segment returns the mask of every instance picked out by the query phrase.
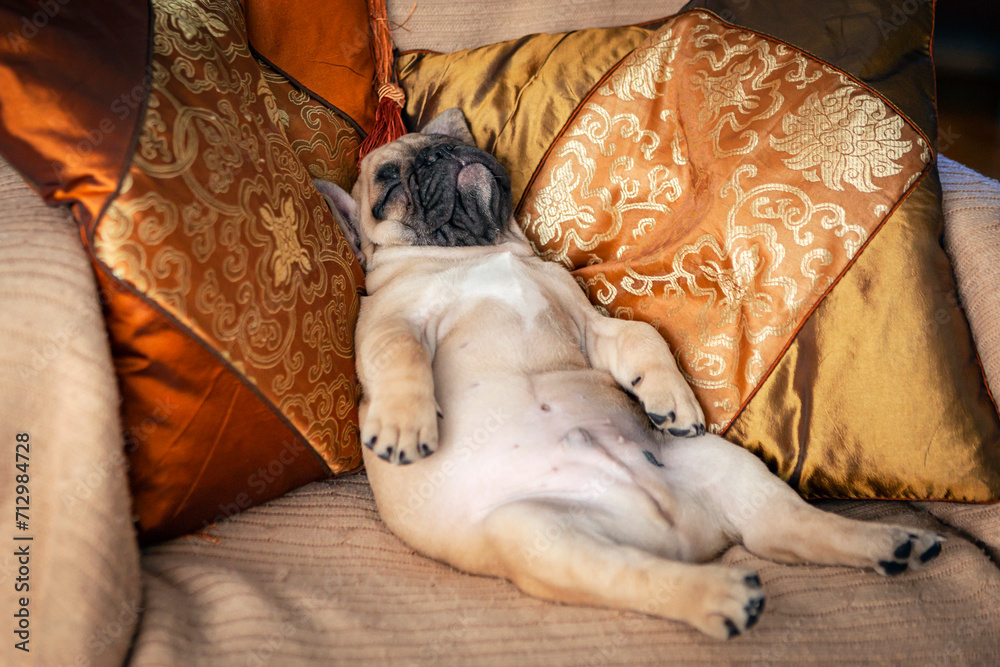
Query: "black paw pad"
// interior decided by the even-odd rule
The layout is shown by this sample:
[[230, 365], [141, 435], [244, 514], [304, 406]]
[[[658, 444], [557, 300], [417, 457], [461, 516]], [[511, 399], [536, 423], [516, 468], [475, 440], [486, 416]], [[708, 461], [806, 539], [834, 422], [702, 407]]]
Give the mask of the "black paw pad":
[[906, 562], [884, 561], [880, 561], [879, 564], [882, 567], [886, 574], [892, 576], [897, 575], [907, 570], [908, 565]]
[[762, 585], [758, 574], [752, 574], [748, 575], [744, 578], [744, 584], [749, 587], [755, 589], [759, 589]]
[[368, 441], [364, 443], [367, 448], [372, 449], [374, 449], [373, 448], [377, 441], [377, 435], [373, 435]]
[[425, 457], [430, 456], [433, 452], [428, 444], [422, 443], [419, 447], [421, 454]]
[[727, 638], [731, 638], [737, 636], [741, 634], [741, 632], [734, 622], [730, 619], [726, 618], [725, 622], [728, 632]]
[[753, 598], [744, 609], [747, 614], [746, 628], [748, 629], [754, 626], [758, 621], [764, 609], [765, 603], [765, 597]]
[[409, 460], [404, 452], [401, 451], [398, 458], [398, 465], [408, 465], [414, 461]]
[[908, 541], [898, 546], [894, 552], [894, 557], [898, 559], [906, 559], [910, 556], [912, 549], [912, 542], [908, 540]]
[[668, 417], [666, 416], [653, 413], [647, 413], [650, 419], [656, 426], [660, 426], [667, 422]]
[[687, 429], [668, 428], [667, 430], [669, 434], [678, 437], [688, 437], [692, 435], [691, 430]]
[[925, 563], [933, 559], [938, 556], [941, 552], [942, 546], [940, 542], [936, 542], [923, 553], [919, 557], [921, 563]]

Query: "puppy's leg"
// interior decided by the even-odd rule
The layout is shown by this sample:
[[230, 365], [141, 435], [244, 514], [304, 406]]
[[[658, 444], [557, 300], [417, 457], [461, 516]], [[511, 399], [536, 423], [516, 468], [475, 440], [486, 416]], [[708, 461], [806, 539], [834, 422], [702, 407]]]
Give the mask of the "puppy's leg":
[[491, 574], [505, 576], [530, 595], [557, 601], [632, 610], [688, 623], [705, 633], [724, 640], [755, 624], [765, 605], [759, 578], [754, 571], [715, 565], [700, 565], [668, 560], [613, 540], [587, 514], [601, 510], [589, 507], [582, 509], [554, 501], [520, 500], [497, 508], [484, 520], [490, 551], [497, 568]]
[[383, 459], [398, 464], [409, 464], [436, 451], [438, 437], [437, 415], [430, 355], [406, 320], [394, 317], [378, 318], [366, 317], [363, 311], [358, 327], [357, 342], [357, 368], [365, 392], [360, 410], [361, 442]]
[[637, 396], [654, 425], [674, 436], [693, 437], [705, 433], [705, 420], [703, 412], [693, 392], [677, 365], [667, 343], [653, 327], [644, 322], [605, 318], [592, 309], [587, 321], [586, 339], [588, 355], [593, 367], [609, 371], [622, 386]]
[[740, 447], [715, 436], [709, 435], [691, 440], [675, 440], [664, 445], [661, 451], [672, 484], [680, 485], [701, 504], [718, 512], [718, 520], [730, 536], [743, 542], [747, 549], [762, 557], [780, 562], [871, 567], [884, 574], [898, 574], [909, 568], [916, 569], [939, 554], [943, 537], [931, 531], [901, 526], [853, 520], [820, 510], [808, 504], [789, 486], [771, 473], [757, 457]]

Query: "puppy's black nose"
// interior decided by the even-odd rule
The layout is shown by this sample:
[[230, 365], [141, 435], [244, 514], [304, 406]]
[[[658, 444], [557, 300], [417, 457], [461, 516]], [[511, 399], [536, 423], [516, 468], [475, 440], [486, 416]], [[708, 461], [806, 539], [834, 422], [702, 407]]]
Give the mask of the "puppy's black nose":
[[435, 144], [424, 148], [415, 156], [414, 164], [417, 169], [423, 168], [433, 164], [441, 158], [450, 157], [454, 149], [453, 146], [445, 144]]

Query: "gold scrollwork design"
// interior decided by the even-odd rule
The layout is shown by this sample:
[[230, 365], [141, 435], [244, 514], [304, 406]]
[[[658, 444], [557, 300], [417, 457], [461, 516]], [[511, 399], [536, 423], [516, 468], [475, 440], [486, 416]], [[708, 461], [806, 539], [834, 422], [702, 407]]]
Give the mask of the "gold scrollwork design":
[[348, 122], [291, 85], [284, 77], [257, 62], [247, 46], [243, 15], [237, 3], [202, 0], [154, 0], [153, 58], [147, 112], [129, 174], [122, 189], [95, 231], [95, 253], [120, 279], [129, 282], [219, 353], [301, 430], [334, 469], [355, 454], [349, 417], [356, 401], [353, 373], [353, 325], [357, 312], [357, 282], [361, 276], [349, 248], [312, 184], [312, 177], [324, 177], [349, 188], [356, 174], [359, 134]]
[[[912, 180], [918, 177], [931, 154], [915, 129], [855, 82], [787, 46], [722, 25], [709, 15], [692, 11], [667, 23], [597, 91], [553, 146], [523, 201], [522, 222], [536, 252], [571, 268], [596, 307], [604, 313], [644, 320], [657, 327], [671, 345], [680, 367], [702, 401], [712, 432], [722, 433], [804, 320], [859, 252]], [[837, 146], [841, 132], [853, 133], [861, 141], [847, 150]], [[863, 200], [844, 191], [844, 182], [871, 193]], [[662, 85], [666, 79], [691, 85]]]

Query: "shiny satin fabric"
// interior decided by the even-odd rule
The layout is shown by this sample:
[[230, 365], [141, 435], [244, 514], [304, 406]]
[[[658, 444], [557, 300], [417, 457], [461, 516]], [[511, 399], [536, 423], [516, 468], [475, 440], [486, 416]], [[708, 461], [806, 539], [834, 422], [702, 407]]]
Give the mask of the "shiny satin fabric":
[[110, 0], [93, 0], [86, 3], [26, 0], [4, 2], [0, 8], [0, 124], [0, 151], [50, 204], [71, 204], [78, 221], [89, 228], [116, 190], [124, 166], [130, 157], [136, 126], [143, 113], [150, 16], [147, 3]]
[[1000, 425], [984, 381], [947, 258], [938, 241], [941, 228], [940, 187], [936, 173], [930, 173], [899, 206], [848, 273], [803, 326], [779, 364], [726, 435], [760, 455], [784, 478], [808, 497], [926, 499], [985, 502], [1000, 499]]
[[641, 45], [590, 96], [553, 145], [524, 196], [519, 221], [538, 254], [571, 268], [597, 306], [611, 315], [653, 323], [666, 338], [704, 409], [709, 430], [723, 434], [813, 309], [861, 251], [898, 200], [927, 167], [931, 153], [924, 139], [876, 96], [820, 62], [761, 37], [725, 26], [709, 14], [693, 11], [675, 18]]
[[[131, 164], [118, 194], [87, 238], [102, 280], [111, 278], [122, 286], [107, 313], [124, 404], [125, 432], [143, 428], [160, 402], [171, 400], [172, 410], [133, 450], [130, 461], [139, 527], [144, 540], [163, 539], [200, 526], [218, 515], [220, 506], [255, 504], [325, 475], [350, 472], [360, 467], [352, 336], [364, 276], [325, 203], [312, 185], [312, 177], [324, 177], [349, 188], [356, 177], [359, 131], [350, 122], [257, 61], [248, 47], [239, 4], [191, 0], [185, 14], [166, 2], [155, 0], [152, 76], [148, 107]], [[246, 492], [250, 472], [281, 468], [259, 491]], [[282, 447], [303, 447], [310, 451], [286, 462]]]
[[242, 0], [250, 45], [279, 70], [345, 114], [365, 132], [369, 132], [373, 123], [376, 103], [373, 93], [374, 63], [370, 42], [368, 9], [365, 0], [338, 0], [334, 2], [303, 2], [299, 0]]
[[747, 0], [694, 0], [684, 6], [684, 10], [699, 8], [708, 10], [728, 22], [788, 43], [851, 74], [864, 84], [883, 95], [936, 145], [938, 128], [937, 123], [935, 77], [931, 50], [935, 11], [935, 0], [905, 2], [897, 0], [824, 0], [820, 2], [803, 2], [799, 0], [773, 0], [769, 2], [751, 2]]
[[[690, 176], [658, 191], [677, 200], [660, 202], [675, 213], [674, 224], [656, 229], [654, 214], [609, 232], [604, 206], [568, 196], [583, 191], [618, 193], [627, 188], [627, 162], [607, 166], [599, 149], [577, 160], [562, 150], [588, 132], [606, 138], [605, 146], [629, 144], [663, 120], [639, 112], [634, 127], [608, 130], [592, 108], [590, 120], [573, 125], [604, 88], [614, 87], [596, 65], [611, 69], [623, 54], [612, 46], [621, 38], [632, 51], [646, 29], [636, 28], [537, 36], [453, 54], [411, 53], [400, 58], [401, 83], [408, 92], [407, 115], [415, 127], [450, 105], [464, 108], [478, 144], [492, 150], [511, 171], [516, 198], [540, 252], [568, 229], [590, 241], [552, 258], [566, 261], [589, 286], [594, 303], [617, 316], [646, 318], [666, 332], [672, 317], [661, 295], [621, 297], [669, 274], [677, 266], [667, 248], [696, 227], [697, 214], [724, 197], [740, 197], [777, 168], [798, 169], [799, 177], [781, 183], [816, 194], [817, 182], [835, 195], [847, 227], [866, 217], [846, 264], [822, 264], [817, 298], [784, 323], [784, 340], [766, 356], [749, 346], [736, 369], [743, 385], [734, 399], [705, 408], [725, 413], [716, 428], [762, 456], [779, 474], [808, 496], [930, 498], [982, 501], [1000, 499], [1000, 423], [981, 376], [967, 324], [954, 299], [954, 279], [940, 243], [941, 211], [929, 144], [935, 140], [933, 106], [927, 7], [905, 29], [905, 39], [876, 39], [879, 12], [891, 11], [886, 2], [863, 21], [846, 18], [843, 32], [826, 37], [821, 52], [835, 52], [834, 65], [862, 68], [860, 75], [879, 78], [888, 95], [863, 101], [858, 87], [810, 102], [814, 82], [786, 80], [802, 86], [790, 108], [757, 130], [758, 142], [780, 141], [767, 156], [746, 157], [756, 180], [731, 181], [726, 190], [691, 187], [709, 182], [715, 166], [703, 159]], [[811, 112], [841, 104], [844, 122], [860, 107], [875, 113], [867, 124], [883, 153], [861, 169], [837, 170], [808, 144], [826, 141], [805, 131]], [[760, 246], [707, 261], [693, 281], [739, 284], [740, 274], [760, 268]], [[689, 95], [699, 84], [729, 73], [734, 85], [754, 77], [745, 64], [705, 76], [677, 65], [673, 74], [679, 96]], [[560, 68], [559, 46], [574, 38], [574, 54], [586, 53], [581, 74]], [[772, 219], [781, 219], [780, 209], [803, 211], [802, 201], [773, 191], [771, 198]], [[709, 142], [717, 119], [699, 129], [697, 120], [683, 127], [689, 143]], [[707, 118], [734, 99], [738, 88], [731, 86], [702, 107]], [[793, 243], [786, 248], [783, 270], [791, 263], [812, 272]], [[767, 97], [748, 87], [743, 109], [760, 111]], [[514, 122], [529, 95], [537, 118]], [[743, 299], [742, 309], [751, 311], [779, 295], [764, 292], [756, 305]], [[659, 85], [663, 70], [654, 71], [636, 86]], [[747, 128], [737, 113], [730, 124], [736, 137]], [[662, 271], [633, 270], [643, 257]], [[742, 291], [722, 289], [715, 297], [720, 303]], [[665, 150], [671, 161], [688, 154]], [[772, 56], [784, 48], [772, 41]], [[843, 76], [829, 68], [826, 79]], [[678, 175], [664, 174], [660, 186]], [[800, 31], [807, 38], [819, 28]], [[623, 269], [611, 276], [605, 267]]]
[[[360, 126], [374, 107], [366, 3], [355, 0], [305, 11], [258, 2], [248, 7], [263, 52], [288, 67], [288, 58], [325, 69], [320, 80], [302, 75], [329, 98], [322, 103], [256, 58], [248, 44], [244, 9], [237, 1], [155, 0], [151, 3], [7, 3], [0, 14], [0, 150], [53, 203], [73, 203], [101, 283], [119, 288], [105, 306], [123, 399], [122, 412], [138, 526], [143, 541], [164, 539], [204, 525], [218, 517], [274, 497], [307, 481], [360, 468], [352, 339], [363, 275], [311, 178], [322, 178], [350, 187], [356, 177]], [[307, 33], [317, 40], [308, 56], [290, 54]], [[267, 484], [247, 490], [249, 476], [263, 469]], [[290, 459], [283, 446], [307, 449]]]
[[145, 545], [211, 526], [251, 506], [277, 497], [288, 491], [329, 474], [327, 467], [298, 432], [276, 417], [270, 406], [246, 386], [229, 368], [179, 326], [146, 303], [142, 297], [97, 270], [101, 291], [105, 299], [107, 324], [122, 395], [122, 417], [130, 487], [140, 539]]
[[611, 68], [649, 35], [648, 30], [636, 26], [555, 34], [541, 34], [452, 54], [413, 52], [401, 54], [398, 61], [400, 83], [407, 95], [405, 119], [411, 130], [419, 129], [443, 110], [457, 106], [462, 108], [469, 120], [477, 145], [495, 155], [511, 176], [513, 201], [516, 207], [532, 174], [553, 141], [581, 100]]

